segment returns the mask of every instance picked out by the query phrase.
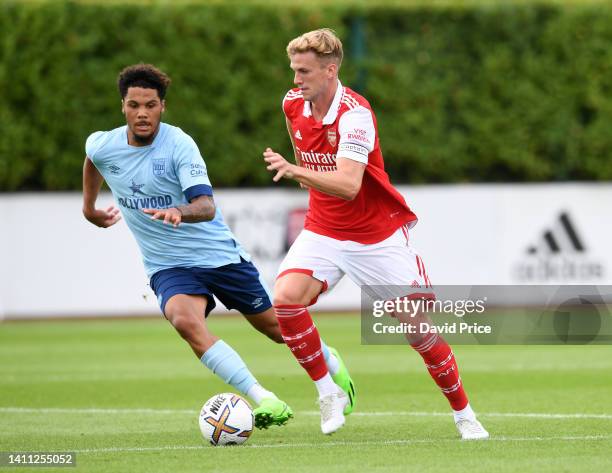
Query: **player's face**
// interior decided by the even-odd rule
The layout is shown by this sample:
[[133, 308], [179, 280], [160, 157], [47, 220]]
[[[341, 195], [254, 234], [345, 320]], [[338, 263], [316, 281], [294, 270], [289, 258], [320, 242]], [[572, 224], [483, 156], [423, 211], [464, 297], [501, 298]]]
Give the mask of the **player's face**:
[[122, 111], [125, 115], [128, 127], [128, 137], [130, 144], [141, 146], [151, 144], [157, 132], [161, 120], [161, 116], [165, 106], [165, 102], [160, 99], [156, 89], [137, 87], [129, 87], [125, 97], [122, 101]]
[[316, 102], [318, 98], [326, 96], [327, 89], [334, 86], [337, 70], [337, 65], [324, 60], [319, 59], [314, 52], [309, 51], [304, 53], [296, 53], [290, 57], [291, 62], [290, 66], [294, 73], [294, 82], [297, 87], [301, 89], [304, 99], [312, 102]]

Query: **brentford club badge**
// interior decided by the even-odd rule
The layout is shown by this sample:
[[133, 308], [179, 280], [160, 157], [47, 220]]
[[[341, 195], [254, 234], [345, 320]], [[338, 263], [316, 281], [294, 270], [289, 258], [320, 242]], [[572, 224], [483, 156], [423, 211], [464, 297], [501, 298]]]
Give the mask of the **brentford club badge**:
[[336, 145], [337, 138], [337, 134], [335, 129], [329, 129], [327, 132], [327, 137], [329, 142], [332, 147], [335, 147]]

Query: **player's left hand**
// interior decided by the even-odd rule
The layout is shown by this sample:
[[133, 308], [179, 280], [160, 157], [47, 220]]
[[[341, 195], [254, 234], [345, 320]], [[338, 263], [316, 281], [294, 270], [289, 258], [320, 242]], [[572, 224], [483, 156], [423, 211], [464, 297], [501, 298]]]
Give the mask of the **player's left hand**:
[[161, 209], [152, 209], [148, 208], [143, 210], [144, 213], [151, 215], [151, 219], [159, 220], [163, 220], [163, 224], [172, 224], [174, 228], [178, 227], [182, 220], [182, 214], [177, 208], [171, 207], [173, 208]]
[[268, 163], [267, 170], [272, 171], [276, 170], [277, 172], [273, 178], [273, 182], [278, 182], [282, 177], [286, 178], [291, 179], [295, 176], [293, 170], [296, 166], [290, 163], [281, 155], [275, 152], [270, 148], [266, 148], [263, 154], [264, 160]]

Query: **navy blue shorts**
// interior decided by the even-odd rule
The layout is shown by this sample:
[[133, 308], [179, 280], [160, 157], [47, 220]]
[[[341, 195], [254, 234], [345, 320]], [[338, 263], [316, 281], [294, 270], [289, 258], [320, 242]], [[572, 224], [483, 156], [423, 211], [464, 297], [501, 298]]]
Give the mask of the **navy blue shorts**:
[[150, 285], [157, 297], [161, 310], [165, 313], [165, 305], [171, 297], [178, 294], [197, 295], [204, 295], [208, 300], [205, 312], [205, 317], [213, 310], [216, 304], [213, 295], [219, 299], [228, 309], [235, 309], [244, 314], [257, 314], [269, 309], [272, 305], [269, 292], [260, 278], [259, 272], [252, 263], [241, 259], [240, 263], [231, 264], [216, 268], [183, 268], [179, 267], [163, 270], [156, 273], [151, 277]]

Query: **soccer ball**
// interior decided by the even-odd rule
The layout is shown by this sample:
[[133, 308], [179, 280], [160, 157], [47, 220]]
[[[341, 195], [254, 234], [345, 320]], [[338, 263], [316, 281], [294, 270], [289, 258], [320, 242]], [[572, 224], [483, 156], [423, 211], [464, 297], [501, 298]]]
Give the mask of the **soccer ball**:
[[231, 393], [221, 393], [212, 397], [205, 403], [200, 412], [199, 421], [200, 429], [205, 440], [209, 441], [213, 446], [222, 445], [238, 445], [246, 442], [252, 432], [254, 424], [254, 419], [251, 407], [245, 399], [238, 395]]

